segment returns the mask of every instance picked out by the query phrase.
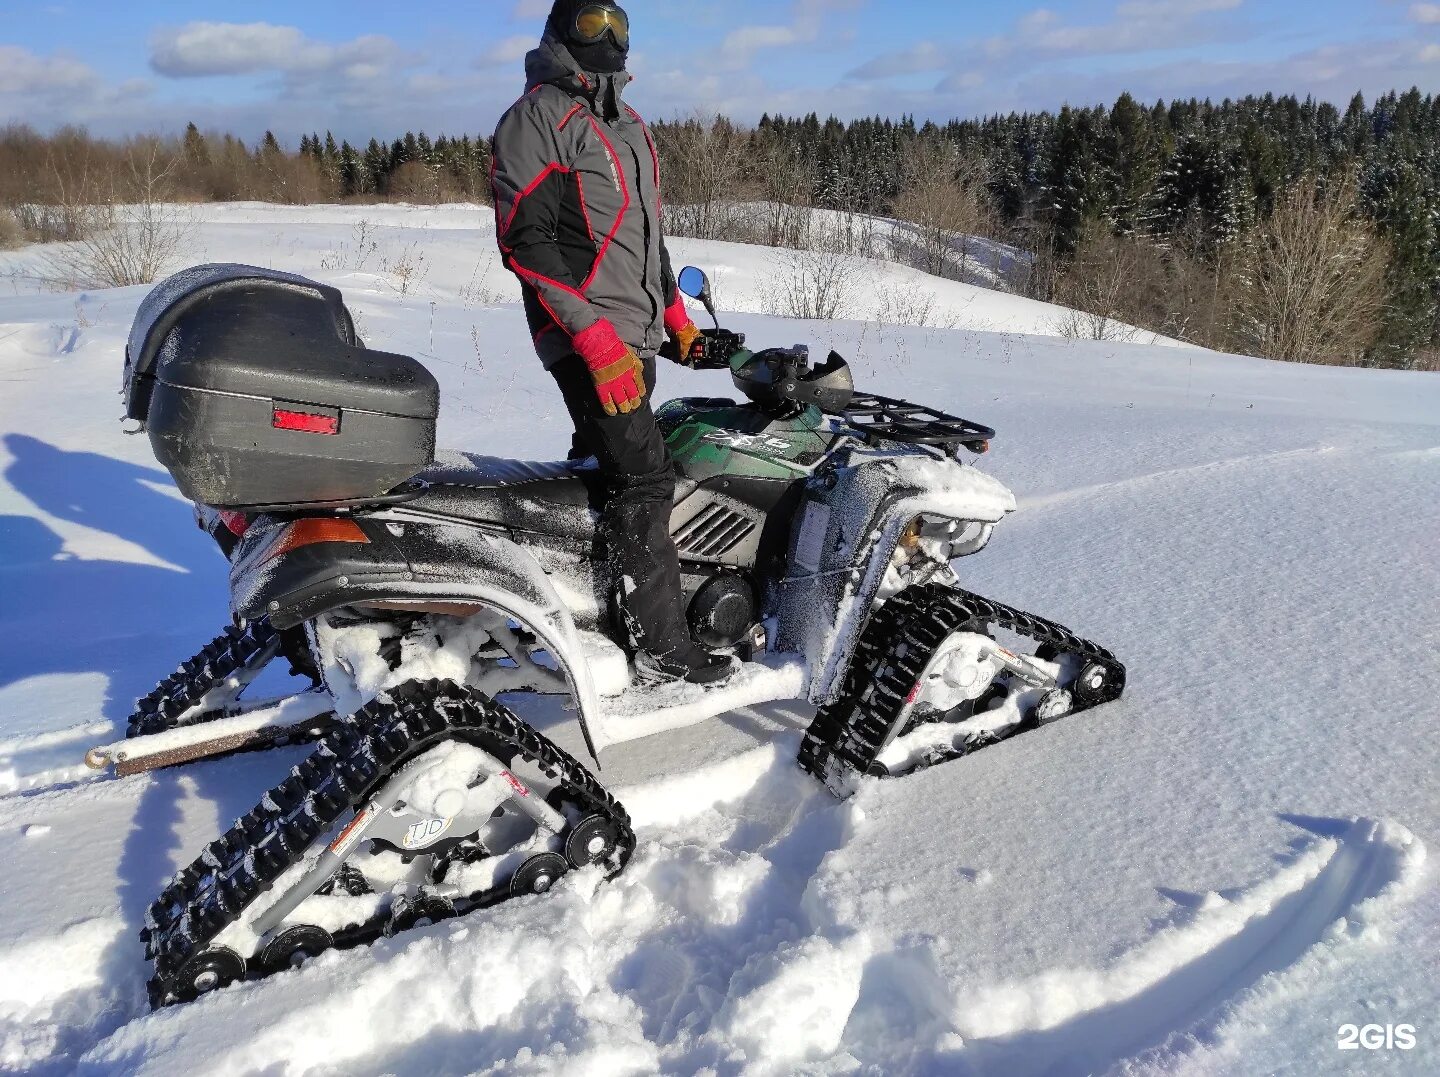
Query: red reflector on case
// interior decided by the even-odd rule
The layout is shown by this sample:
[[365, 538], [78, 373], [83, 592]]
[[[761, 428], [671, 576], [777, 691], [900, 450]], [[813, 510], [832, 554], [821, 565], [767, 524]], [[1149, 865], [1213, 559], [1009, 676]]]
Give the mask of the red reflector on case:
[[333, 416], [275, 408], [273, 412], [272, 426], [277, 429], [325, 435], [337, 435], [339, 431], [339, 417]]

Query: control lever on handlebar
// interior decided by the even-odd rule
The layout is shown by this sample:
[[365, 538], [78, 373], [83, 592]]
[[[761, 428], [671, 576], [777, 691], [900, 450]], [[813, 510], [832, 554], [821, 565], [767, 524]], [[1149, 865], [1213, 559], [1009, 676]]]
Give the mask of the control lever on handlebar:
[[716, 370], [729, 368], [732, 357], [744, 348], [746, 338], [744, 334], [718, 328], [702, 330], [700, 337], [692, 348], [689, 365], [695, 370]]

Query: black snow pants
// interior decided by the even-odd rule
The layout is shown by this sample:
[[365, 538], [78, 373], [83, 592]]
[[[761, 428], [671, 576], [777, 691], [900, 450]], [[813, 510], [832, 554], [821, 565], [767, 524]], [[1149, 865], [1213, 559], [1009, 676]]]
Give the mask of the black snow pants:
[[679, 557], [669, 531], [675, 487], [674, 464], [650, 405], [654, 389], [655, 359], [644, 361], [644, 381], [650, 393], [640, 408], [628, 414], [607, 415], [601, 406], [590, 373], [579, 355], [570, 355], [551, 367], [576, 429], [573, 457], [595, 455], [604, 481], [600, 504], [600, 555], [608, 560], [623, 615], [634, 645], [655, 654], [669, 653], [689, 641], [689, 631], [684, 610]]

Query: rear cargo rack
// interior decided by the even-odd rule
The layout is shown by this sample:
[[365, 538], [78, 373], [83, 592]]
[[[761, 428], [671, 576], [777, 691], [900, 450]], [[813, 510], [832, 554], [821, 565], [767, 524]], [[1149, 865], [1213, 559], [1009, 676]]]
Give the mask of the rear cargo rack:
[[886, 441], [929, 446], [955, 451], [962, 447], [978, 453], [987, 451], [989, 442], [997, 435], [991, 428], [923, 406], [874, 394], [857, 392], [842, 414], [852, 428], [868, 442]]

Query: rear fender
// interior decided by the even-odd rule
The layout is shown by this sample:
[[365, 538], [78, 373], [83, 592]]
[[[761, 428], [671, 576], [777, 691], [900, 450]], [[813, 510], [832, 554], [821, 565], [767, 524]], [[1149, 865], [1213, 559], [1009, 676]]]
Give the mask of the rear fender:
[[240, 618], [268, 617], [277, 630], [289, 628], [336, 609], [382, 604], [403, 607], [484, 605], [520, 623], [536, 635], [563, 671], [577, 706], [582, 729], [593, 757], [592, 725], [600, 716], [599, 701], [572, 614], [541, 567], [525, 549], [501, 534], [465, 524], [408, 518], [401, 511], [361, 517], [282, 520], [263, 516], [252, 524], [235, 551], [231, 572], [232, 611]]

